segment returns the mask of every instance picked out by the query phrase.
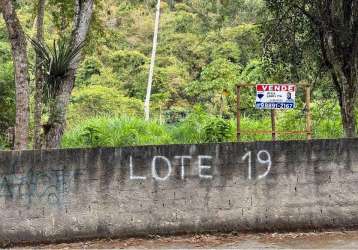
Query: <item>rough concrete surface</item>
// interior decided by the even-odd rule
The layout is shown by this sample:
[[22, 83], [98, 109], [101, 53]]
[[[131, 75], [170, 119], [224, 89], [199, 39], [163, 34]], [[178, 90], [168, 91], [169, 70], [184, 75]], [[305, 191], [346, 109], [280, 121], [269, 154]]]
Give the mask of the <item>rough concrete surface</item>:
[[[105, 239], [73, 243], [51, 244], [35, 245], [36, 249], [357, 249], [358, 243], [358, 231], [331, 231], [318, 233], [313, 232], [307, 233], [270, 233], [248, 234], [236, 234], [194, 235], [163, 237], [157, 236], [153, 236], [149, 238], [130, 238], [125, 240]], [[23, 247], [20, 249], [33, 249], [33, 246]]]
[[358, 139], [333, 140], [239, 143], [191, 145], [151, 146], [139, 147], [10, 152], [0, 152], [0, 240], [2, 244], [25, 242], [59, 241], [86, 238], [138, 236], [152, 234], [166, 235], [180, 233], [247, 231], [286, 231], [302, 229], [341, 228], [355, 228], [358, 224]]

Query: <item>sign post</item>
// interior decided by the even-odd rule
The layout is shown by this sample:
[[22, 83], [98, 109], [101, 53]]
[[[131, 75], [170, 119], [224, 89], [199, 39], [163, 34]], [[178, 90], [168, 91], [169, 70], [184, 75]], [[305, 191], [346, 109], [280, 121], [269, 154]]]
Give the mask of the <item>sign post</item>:
[[306, 123], [307, 139], [310, 140], [312, 139], [312, 127], [311, 110], [310, 104], [311, 102], [311, 94], [310, 87], [306, 86], [305, 89], [306, 108]]
[[[310, 105], [311, 100], [310, 93], [310, 87], [306, 82], [297, 86], [293, 84], [244, 84], [238, 85], [236, 89], [237, 95], [237, 141], [240, 141], [242, 133], [251, 134], [272, 134], [272, 140], [275, 141], [278, 134], [306, 134], [307, 140], [312, 140], [312, 125]], [[243, 87], [256, 87], [256, 97], [255, 108], [262, 110], [267, 109], [271, 110], [271, 131], [241, 131], [241, 107], [240, 102], [241, 88]], [[276, 114], [277, 110], [282, 110], [293, 109], [297, 106], [295, 100], [297, 87], [304, 87], [305, 91], [305, 97], [306, 105], [305, 103], [306, 123], [306, 131], [276, 131]]]
[[276, 84], [272, 85], [266, 84], [260, 84], [256, 86], [256, 109], [269, 109], [273, 110], [278, 109], [295, 109], [295, 104], [296, 86], [291, 84], [290, 85], [286, 84]]
[[271, 124], [272, 128], [272, 140], [275, 141], [276, 141], [276, 110], [272, 109], [271, 112], [271, 122], [272, 126]]
[[241, 133], [240, 134], [241, 118], [241, 114], [240, 109], [241, 111], [240, 102], [241, 91], [241, 87], [242, 86], [238, 85], [236, 90], [237, 98], [237, 141], [240, 141], [240, 137]]

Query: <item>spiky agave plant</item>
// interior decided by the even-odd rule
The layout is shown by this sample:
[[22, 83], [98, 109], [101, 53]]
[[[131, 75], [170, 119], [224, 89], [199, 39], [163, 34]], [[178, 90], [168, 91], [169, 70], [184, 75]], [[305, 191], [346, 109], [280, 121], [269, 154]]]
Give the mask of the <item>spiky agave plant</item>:
[[36, 53], [40, 58], [40, 65], [36, 65], [41, 68], [42, 66], [45, 78], [44, 87], [44, 96], [46, 101], [53, 100], [58, 92], [67, 74], [71, 68], [71, 64], [76, 58], [79, 54], [81, 50], [84, 46], [84, 42], [74, 45], [70, 40], [63, 38], [53, 41], [52, 48], [43, 42], [29, 37], [30, 42], [33, 46]]

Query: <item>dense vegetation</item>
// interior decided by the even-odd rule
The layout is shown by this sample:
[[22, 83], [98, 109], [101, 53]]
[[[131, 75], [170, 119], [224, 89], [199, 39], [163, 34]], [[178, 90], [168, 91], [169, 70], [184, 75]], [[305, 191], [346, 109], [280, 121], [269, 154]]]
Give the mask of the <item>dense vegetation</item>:
[[[274, 18], [273, 6], [262, 0], [214, 1], [203, 0], [187, 1], [162, 1], [162, 10], [157, 58], [154, 76], [151, 109], [151, 122], [143, 121], [143, 102], [145, 97], [152, 44], [155, 0], [107, 0], [97, 1], [89, 35], [78, 71], [68, 110], [66, 131], [62, 141], [62, 147], [88, 147], [151, 144], [222, 142], [236, 140], [236, 103], [235, 86], [239, 83], [275, 83], [307, 81], [312, 85], [313, 138], [335, 138], [343, 136], [340, 108], [330, 74], [321, 67], [317, 60], [320, 56], [302, 36], [295, 39], [296, 47], [283, 46], [270, 36], [274, 30], [270, 21]], [[5, 23], [0, 20], [0, 148], [11, 148], [11, 130], [15, 122], [15, 88], [12, 58]], [[45, 20], [45, 40], [49, 45], [61, 35], [73, 14], [67, 5], [68, 1], [47, 1]], [[242, 126], [244, 130], [270, 130], [270, 112], [254, 110], [254, 89], [244, 89], [242, 95], [243, 111]], [[278, 130], [305, 130], [305, 112], [303, 92], [298, 92], [298, 109], [278, 112]], [[33, 36], [37, 5], [31, 1], [19, 1], [17, 8], [19, 18], [27, 34]], [[32, 46], [28, 46], [30, 64], [31, 94], [35, 92], [35, 52]], [[271, 135], [245, 135], [242, 140], [269, 140]], [[48, 107], [45, 106], [41, 121], [45, 124], [49, 118]], [[304, 136], [282, 136], [278, 139], [304, 139]], [[34, 110], [34, 98], [30, 98], [30, 109]], [[33, 118], [30, 123], [31, 132], [34, 125]]]

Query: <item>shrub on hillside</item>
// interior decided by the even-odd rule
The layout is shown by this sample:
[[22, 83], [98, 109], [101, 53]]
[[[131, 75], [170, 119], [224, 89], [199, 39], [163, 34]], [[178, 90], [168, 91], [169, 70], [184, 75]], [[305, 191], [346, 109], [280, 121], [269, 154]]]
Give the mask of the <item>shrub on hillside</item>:
[[75, 89], [71, 98], [71, 103], [69, 108], [69, 112], [68, 119], [71, 127], [73, 123], [92, 117], [104, 116], [108, 115], [117, 116], [124, 113], [130, 116], [136, 116], [142, 113], [142, 109], [143, 105], [142, 101], [134, 98], [129, 98], [124, 96], [121, 92], [114, 88], [106, 87], [98, 85], [91, 85], [84, 87]]

